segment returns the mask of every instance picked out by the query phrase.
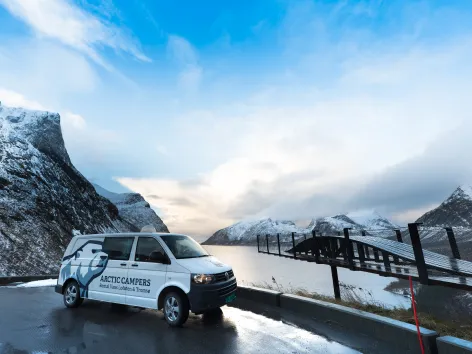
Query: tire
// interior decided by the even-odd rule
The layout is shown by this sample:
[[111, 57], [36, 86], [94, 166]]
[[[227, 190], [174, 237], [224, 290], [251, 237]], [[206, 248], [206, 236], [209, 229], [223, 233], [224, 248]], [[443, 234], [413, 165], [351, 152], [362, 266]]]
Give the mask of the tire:
[[163, 310], [165, 319], [168, 324], [172, 327], [179, 327], [183, 325], [187, 320], [189, 316], [189, 307], [188, 300], [184, 296], [177, 292], [169, 292], [164, 299], [164, 303]]
[[63, 295], [63, 299], [64, 303], [67, 308], [75, 308], [81, 305], [84, 299], [80, 297], [80, 289], [78, 283], [74, 280], [72, 280], [68, 282], [64, 288]]

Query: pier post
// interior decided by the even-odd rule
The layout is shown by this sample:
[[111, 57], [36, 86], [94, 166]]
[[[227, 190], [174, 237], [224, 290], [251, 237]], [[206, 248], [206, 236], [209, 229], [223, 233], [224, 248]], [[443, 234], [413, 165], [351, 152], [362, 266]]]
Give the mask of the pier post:
[[397, 239], [398, 242], [403, 243], [401, 231], [398, 229], [395, 230], [395, 231]]
[[453, 257], [457, 259], [461, 259], [461, 258], [457, 244], [453, 230], [451, 227], [446, 227], [445, 229], [447, 233], [453, 256]]
[[316, 234], [316, 230], [314, 230], [312, 231], [313, 239], [313, 244], [312, 253], [315, 257], [315, 260], [317, 264], [319, 261], [319, 257], [320, 253], [318, 241]]
[[280, 240], [279, 233], [277, 233], [277, 238], [278, 248], [278, 252], [279, 256], [281, 255], [280, 244]]
[[331, 268], [332, 279], [333, 283], [333, 287], [334, 291], [335, 299], [341, 299], [340, 289], [338, 276], [337, 267], [332, 265]]
[[[369, 250], [367, 245], [364, 246], [364, 251], [366, 259], [369, 259], [370, 257]], [[361, 234], [362, 236], [366, 236], [366, 232], [365, 230], [361, 230]]]
[[419, 234], [418, 225], [421, 225], [421, 223], [409, 223], [408, 226], [414, 253], [420, 282], [422, 284], [428, 285], [429, 282], [428, 279], [427, 267], [426, 266], [422, 247]]
[[354, 257], [353, 246], [349, 238], [349, 232], [350, 228], [345, 228], [343, 229], [344, 233], [344, 237], [345, 249], [347, 255], [347, 259], [351, 270], [355, 269], [354, 268], [353, 259]]
[[292, 239], [292, 245], [293, 249], [294, 259], [297, 259], [295, 247], [295, 232], [293, 232], [291, 233]]

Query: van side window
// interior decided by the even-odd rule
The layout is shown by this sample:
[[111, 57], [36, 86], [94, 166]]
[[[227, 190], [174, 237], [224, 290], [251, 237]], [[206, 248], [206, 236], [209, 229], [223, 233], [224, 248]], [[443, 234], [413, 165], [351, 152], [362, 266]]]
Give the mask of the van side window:
[[163, 248], [155, 238], [149, 237], [139, 237], [135, 255], [135, 261], [144, 262], [156, 262], [151, 259], [151, 254], [155, 255], [159, 253], [165, 258], [165, 252]]
[[134, 241], [134, 237], [105, 237], [105, 239], [102, 250], [103, 252], [108, 254], [108, 260], [129, 260], [130, 255], [132, 247]]

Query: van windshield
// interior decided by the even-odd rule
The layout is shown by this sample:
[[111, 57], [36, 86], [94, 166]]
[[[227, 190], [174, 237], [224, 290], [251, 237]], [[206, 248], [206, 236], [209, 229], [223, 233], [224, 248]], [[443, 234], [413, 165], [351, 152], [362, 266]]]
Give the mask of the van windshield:
[[203, 257], [209, 256], [209, 255], [202, 246], [190, 237], [183, 235], [177, 235], [173, 236], [160, 236], [161, 238], [171, 251], [176, 259], [192, 258]]

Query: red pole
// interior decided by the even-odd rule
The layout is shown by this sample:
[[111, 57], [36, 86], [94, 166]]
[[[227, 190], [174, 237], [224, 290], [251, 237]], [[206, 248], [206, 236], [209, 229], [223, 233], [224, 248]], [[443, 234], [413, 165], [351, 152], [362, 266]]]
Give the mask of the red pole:
[[418, 318], [417, 316], [416, 305], [415, 301], [413, 287], [412, 278], [413, 277], [409, 276], [410, 290], [411, 291], [412, 305], [417, 330], [418, 338], [420, 345], [421, 353], [424, 354], [424, 349], [420, 331]]

